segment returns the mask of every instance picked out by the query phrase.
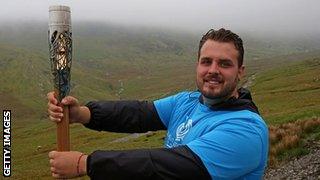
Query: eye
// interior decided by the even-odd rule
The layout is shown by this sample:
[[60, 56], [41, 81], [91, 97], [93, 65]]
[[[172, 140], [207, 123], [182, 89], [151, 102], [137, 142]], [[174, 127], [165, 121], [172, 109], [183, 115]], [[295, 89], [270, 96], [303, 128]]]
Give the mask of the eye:
[[205, 58], [201, 59], [200, 63], [203, 65], [210, 65], [212, 61], [212, 60], [208, 58]]
[[219, 62], [219, 66], [223, 68], [226, 68], [234, 66], [233, 65], [232, 61], [228, 60], [222, 60]]

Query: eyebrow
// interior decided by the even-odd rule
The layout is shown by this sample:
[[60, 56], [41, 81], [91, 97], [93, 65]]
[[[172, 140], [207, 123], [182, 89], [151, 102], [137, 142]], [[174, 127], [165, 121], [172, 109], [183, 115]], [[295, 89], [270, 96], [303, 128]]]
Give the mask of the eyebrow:
[[[233, 64], [233, 61], [229, 59], [219, 59], [219, 61], [225, 62], [229, 62]], [[212, 60], [212, 58], [208, 57], [204, 57], [200, 58], [200, 60]]]
[[227, 61], [233, 63], [233, 61], [229, 59], [219, 59], [219, 61], [225, 61], [223, 62]]
[[200, 61], [203, 60], [212, 60], [212, 58], [208, 57], [202, 57], [201, 56]]

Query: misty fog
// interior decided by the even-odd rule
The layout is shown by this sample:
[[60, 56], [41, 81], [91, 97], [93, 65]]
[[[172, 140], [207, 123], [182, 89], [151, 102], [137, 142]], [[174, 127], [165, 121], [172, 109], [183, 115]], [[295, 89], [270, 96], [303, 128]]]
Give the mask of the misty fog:
[[319, 21], [320, 13], [319, 9], [320, 5], [320, 0], [309, 0], [305, 1], [301, 0], [265, 0], [261, 1], [253, 0], [185, 0], [134, 0], [92, 0], [88, 1], [82, 0], [67, 1], [59, 0], [49, 0], [51, 1], [37, 0], [28, 1], [22, 0], [2, 1], [0, 8], [0, 27], [13, 22], [22, 24], [27, 22], [38, 21], [47, 21], [48, 17], [48, 6], [57, 4], [66, 5], [71, 7], [73, 22], [86, 21], [95, 21], [120, 24], [161, 28], [165, 28], [195, 32], [203, 32], [211, 28], [217, 28], [224, 27], [235, 31], [239, 31], [248, 33], [282, 35], [320, 35], [320, 25]]

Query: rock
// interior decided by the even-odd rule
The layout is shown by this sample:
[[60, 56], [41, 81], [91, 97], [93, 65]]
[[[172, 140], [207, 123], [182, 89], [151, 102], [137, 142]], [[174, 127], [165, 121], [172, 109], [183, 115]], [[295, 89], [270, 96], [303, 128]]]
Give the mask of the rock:
[[320, 151], [319, 142], [313, 142], [309, 143], [311, 144], [309, 148], [310, 149], [310, 153], [306, 155], [299, 158], [296, 158], [281, 166], [274, 169], [268, 168], [265, 173], [264, 178], [265, 179], [309, 179], [311, 180], [316, 179], [320, 179]]

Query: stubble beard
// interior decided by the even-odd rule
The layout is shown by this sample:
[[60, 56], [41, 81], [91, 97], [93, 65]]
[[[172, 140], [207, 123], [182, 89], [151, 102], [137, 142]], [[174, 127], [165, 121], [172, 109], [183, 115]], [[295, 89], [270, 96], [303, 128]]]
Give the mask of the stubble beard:
[[236, 78], [233, 82], [233, 83], [226, 84], [225, 86], [222, 85], [220, 92], [216, 93], [212, 88], [211, 90], [208, 86], [207, 89], [210, 91], [204, 91], [204, 87], [206, 82], [202, 81], [204, 82], [201, 83], [197, 81], [197, 86], [201, 93], [201, 94], [207, 98], [211, 99], [215, 99], [224, 100], [229, 98], [232, 97], [234, 92], [237, 87], [237, 85], [239, 81], [239, 80], [236, 76]]

